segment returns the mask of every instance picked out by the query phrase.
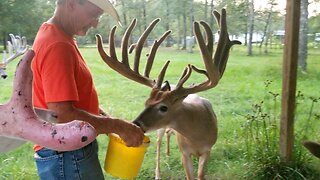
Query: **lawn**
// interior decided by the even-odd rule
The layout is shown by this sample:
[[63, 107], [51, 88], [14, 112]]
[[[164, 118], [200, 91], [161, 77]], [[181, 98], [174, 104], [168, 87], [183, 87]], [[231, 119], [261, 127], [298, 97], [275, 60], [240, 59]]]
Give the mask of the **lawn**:
[[[248, 145], [246, 124], [248, 120], [248, 115], [253, 115], [255, 105], [259, 104], [267, 115], [279, 125], [282, 72], [282, 49], [274, 49], [267, 55], [245, 56], [245, 47], [237, 46], [232, 49], [225, 73], [218, 86], [210, 90], [199, 93], [205, 98], [209, 99], [218, 118], [218, 140], [212, 149], [206, 175], [207, 179], [254, 179], [251, 173], [255, 174], [255, 169], [251, 169], [256, 163], [247, 156], [255, 156], [247, 151], [256, 145], [251, 143], [249, 148], [244, 144]], [[131, 81], [114, 72], [104, 64], [95, 48], [81, 48], [83, 55], [87, 61], [92, 72], [99, 96], [101, 106], [112, 115], [131, 121], [143, 110], [144, 102], [148, 96], [150, 89], [144, 86]], [[298, 72], [297, 90], [304, 94], [297, 99], [296, 133], [303, 134], [304, 138], [320, 140], [320, 105], [318, 101], [320, 97], [320, 51], [316, 49], [309, 50], [308, 69], [307, 73]], [[0, 179], [37, 179], [36, 168], [33, 158], [32, 143], [27, 143], [21, 147], [11, 152], [0, 155]], [[172, 85], [177, 82], [186, 64], [194, 64], [200, 67], [204, 67], [198, 49], [192, 54], [171, 48], [161, 48], [157, 54], [152, 77], [156, 76], [165, 61], [171, 60], [166, 77]], [[180, 159], [180, 155], [174, 138], [171, 138], [171, 157], [166, 157], [162, 151], [162, 179], [184, 179], [184, 174]], [[151, 137], [151, 144], [147, 151], [141, 170], [137, 179], [154, 179], [156, 132], [147, 134]], [[9, 79], [0, 80], [0, 103], [5, 103], [9, 98], [11, 94], [12, 80], [16, 61], [8, 66]], [[304, 178], [308, 179], [316, 179], [316, 175], [320, 174], [320, 162], [308, 154], [304, 149], [300, 148], [307, 165], [314, 171]], [[99, 158], [103, 167], [108, 140], [107, 136], [102, 135], [98, 137], [100, 148]], [[200, 83], [204, 78], [194, 72], [187, 83]], [[278, 145], [278, 139], [272, 139], [273, 143]], [[106, 179], [116, 179], [106, 174]], [[263, 129], [259, 129], [258, 133], [262, 134]], [[297, 180], [305, 177], [296, 176]], [[296, 146], [300, 146], [298, 141]], [[299, 134], [296, 139], [300, 138]], [[194, 164], [197, 164], [195, 159]]]

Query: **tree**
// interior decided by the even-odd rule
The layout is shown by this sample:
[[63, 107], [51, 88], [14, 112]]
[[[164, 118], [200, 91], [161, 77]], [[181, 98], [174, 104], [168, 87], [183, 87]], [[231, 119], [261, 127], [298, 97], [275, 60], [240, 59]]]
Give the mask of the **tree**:
[[308, 7], [309, 3], [308, 0], [301, 0], [301, 13], [300, 20], [299, 39], [299, 51], [298, 64], [302, 71], [306, 71], [307, 69], [307, 58], [308, 50], [307, 46], [308, 42]]
[[187, 11], [186, 13], [187, 5], [187, 1], [185, 0], [182, 1], [184, 2], [181, 2], [182, 8], [183, 6], [183, 11], [181, 12], [183, 12], [182, 16], [183, 20], [183, 37], [182, 35], [183, 39], [183, 44], [181, 49], [184, 50], [186, 49], [186, 44], [187, 44], [186, 40], [187, 32]]
[[309, 33], [313, 34], [318, 33], [320, 33], [320, 13], [319, 15], [315, 16], [309, 18], [308, 27]]
[[49, 18], [53, 12], [54, 8], [54, 0], [28, 0], [28, 4], [23, 0], [6, 0], [4, 1], [0, 1], [0, 18], [1, 16], [0, 30], [3, 44], [6, 49], [6, 42], [8, 34], [12, 33], [16, 35], [26, 36], [28, 40], [33, 40], [40, 25], [43, 22]]
[[247, 55], [250, 56], [252, 55], [252, 42], [254, 30], [254, 16], [255, 18], [254, 9], [254, 1], [252, 0], [250, 0], [249, 5], [248, 22], [248, 35], [249, 35], [247, 47]]
[[211, 11], [210, 14], [210, 22], [209, 20], [211, 28], [214, 28], [212, 26], [214, 23], [214, 16], [212, 15], [211, 14], [213, 12], [214, 8], [214, 0], [211, 0], [210, 7]]
[[128, 24], [127, 15], [126, 11], [127, 13], [127, 9], [126, 5], [125, 0], [119, 0], [121, 5], [121, 13], [123, 20], [123, 25], [126, 27]]
[[[168, 0], [164, 0], [165, 5], [166, 9], [165, 20], [165, 29], [166, 31], [170, 30], [170, 22], [171, 4], [170, 2], [172, 1]], [[171, 38], [170, 34], [169, 36], [166, 40], [166, 45], [164, 46], [169, 47], [171, 46], [170, 41], [170, 36]]]
[[268, 8], [266, 15], [267, 16], [265, 22], [264, 28], [263, 30], [262, 39], [259, 45], [259, 51], [261, 52], [262, 45], [264, 44], [264, 53], [267, 54], [268, 52], [268, 40], [270, 39], [271, 35], [272, 18], [273, 10], [275, 4], [276, 6], [275, 0], [270, 0], [268, 4], [270, 5], [270, 8]]
[[208, 20], [208, 0], [205, 0], [204, 9], [205, 7], [204, 11], [204, 15], [206, 23]]
[[187, 44], [188, 48], [187, 46], [187, 50], [189, 53], [193, 53], [193, 47], [192, 40], [191, 40], [193, 37], [193, 30], [194, 14], [194, 4], [193, 0], [190, 0], [190, 37], [189, 41], [191, 41]]

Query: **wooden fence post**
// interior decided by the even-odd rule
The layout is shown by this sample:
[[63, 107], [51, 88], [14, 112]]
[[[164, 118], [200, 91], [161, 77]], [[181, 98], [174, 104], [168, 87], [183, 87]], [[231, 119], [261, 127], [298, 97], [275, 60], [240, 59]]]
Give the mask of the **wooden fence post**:
[[285, 46], [283, 58], [283, 71], [282, 94], [282, 108], [281, 112], [280, 135], [280, 154], [283, 162], [288, 163], [291, 161], [294, 141], [294, 128], [295, 102], [297, 74], [298, 50], [299, 33], [300, 11], [300, 6], [301, 0], [287, 0], [286, 11], [285, 34]]

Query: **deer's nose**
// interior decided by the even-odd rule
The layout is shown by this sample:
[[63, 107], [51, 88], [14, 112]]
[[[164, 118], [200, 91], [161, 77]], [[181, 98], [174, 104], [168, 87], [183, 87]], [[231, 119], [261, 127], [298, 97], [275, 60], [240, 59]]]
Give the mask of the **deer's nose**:
[[141, 128], [144, 133], [146, 132], [143, 128], [142, 124], [138, 121], [133, 121], [133, 123]]

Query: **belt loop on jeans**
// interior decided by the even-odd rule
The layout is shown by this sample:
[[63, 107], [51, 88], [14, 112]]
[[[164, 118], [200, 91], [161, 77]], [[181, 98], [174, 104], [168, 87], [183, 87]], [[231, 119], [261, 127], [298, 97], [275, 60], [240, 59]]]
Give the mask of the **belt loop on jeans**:
[[57, 155], [62, 154], [66, 151], [55, 151]]

